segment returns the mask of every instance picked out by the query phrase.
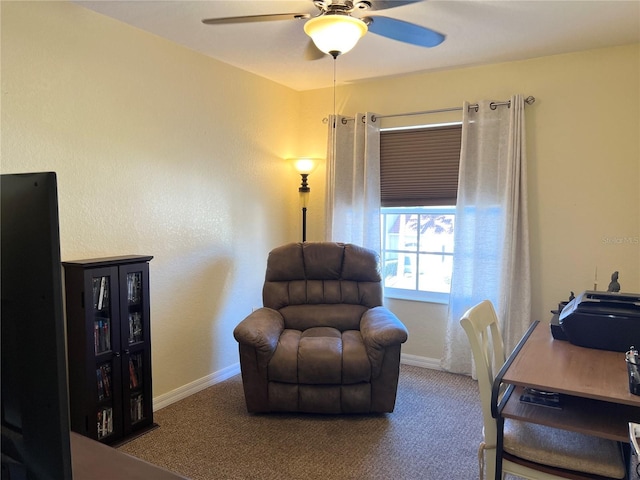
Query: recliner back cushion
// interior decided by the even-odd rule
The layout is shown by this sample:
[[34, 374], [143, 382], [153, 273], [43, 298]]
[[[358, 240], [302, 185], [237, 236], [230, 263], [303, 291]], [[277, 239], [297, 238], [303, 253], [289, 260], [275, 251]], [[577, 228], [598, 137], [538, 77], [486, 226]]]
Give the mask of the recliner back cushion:
[[306, 242], [289, 244], [275, 249], [269, 254], [265, 283], [263, 289], [263, 305], [282, 312], [286, 328], [304, 329], [316, 326], [331, 326], [342, 331], [359, 328], [359, 321], [362, 314], [366, 309], [382, 305], [382, 289], [377, 256], [374, 252], [351, 244]]

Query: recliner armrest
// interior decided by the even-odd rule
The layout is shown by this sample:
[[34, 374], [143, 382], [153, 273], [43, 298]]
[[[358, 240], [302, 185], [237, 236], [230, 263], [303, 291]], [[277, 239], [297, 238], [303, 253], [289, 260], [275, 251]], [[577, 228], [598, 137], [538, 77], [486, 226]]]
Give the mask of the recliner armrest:
[[238, 324], [234, 330], [234, 337], [239, 343], [254, 347], [264, 353], [272, 352], [276, 349], [280, 335], [284, 329], [284, 319], [278, 311], [266, 307], [262, 307], [254, 311]]
[[393, 345], [397, 345], [405, 342], [408, 337], [408, 331], [402, 322], [387, 307], [379, 306], [368, 310], [363, 314], [360, 325], [360, 330], [365, 344], [369, 347], [378, 348], [382, 348]]

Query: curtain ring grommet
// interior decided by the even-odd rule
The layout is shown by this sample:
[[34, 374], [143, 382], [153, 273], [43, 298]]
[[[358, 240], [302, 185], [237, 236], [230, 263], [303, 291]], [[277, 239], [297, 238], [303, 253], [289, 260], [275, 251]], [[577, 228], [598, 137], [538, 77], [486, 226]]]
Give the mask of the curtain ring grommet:
[[342, 117], [341, 119], [341, 123], [344, 125], [346, 125], [348, 121], [346, 118], [347, 117]]

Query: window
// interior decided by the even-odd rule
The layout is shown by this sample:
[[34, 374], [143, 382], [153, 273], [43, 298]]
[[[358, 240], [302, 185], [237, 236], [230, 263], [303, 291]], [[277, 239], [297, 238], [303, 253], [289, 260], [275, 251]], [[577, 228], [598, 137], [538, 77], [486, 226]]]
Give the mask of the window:
[[443, 303], [448, 303], [450, 289], [453, 258], [455, 214], [461, 138], [461, 123], [382, 131], [380, 159], [381, 175], [381, 192], [382, 272], [386, 297]]
[[455, 206], [442, 207], [381, 208], [382, 248], [382, 271], [386, 296], [397, 298], [447, 303], [450, 290], [453, 255], [453, 248], [455, 217]]

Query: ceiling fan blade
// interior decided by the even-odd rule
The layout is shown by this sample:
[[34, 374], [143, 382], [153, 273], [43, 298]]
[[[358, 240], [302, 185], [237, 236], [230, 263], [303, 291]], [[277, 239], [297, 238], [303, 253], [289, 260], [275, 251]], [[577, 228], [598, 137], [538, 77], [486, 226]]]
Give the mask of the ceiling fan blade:
[[376, 11], [398, 7], [423, 1], [424, 0], [368, 0], [371, 5], [371, 9]]
[[313, 41], [309, 39], [305, 48], [304, 56], [305, 60], [313, 61], [318, 60], [323, 58], [328, 55], [318, 49]]
[[311, 15], [307, 13], [288, 13], [284, 14], [276, 14], [256, 15], [232, 17], [203, 19], [202, 23], [209, 25], [231, 24], [270, 21], [301, 19], [307, 19], [311, 17]]
[[431, 29], [397, 19], [381, 16], [370, 16], [361, 19], [368, 24], [369, 31], [376, 34], [403, 42], [419, 46], [428, 47], [433, 47], [438, 45], [444, 41], [445, 35], [439, 33]]

